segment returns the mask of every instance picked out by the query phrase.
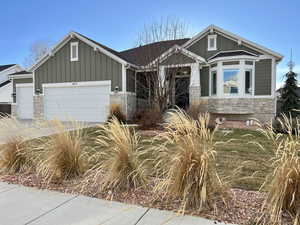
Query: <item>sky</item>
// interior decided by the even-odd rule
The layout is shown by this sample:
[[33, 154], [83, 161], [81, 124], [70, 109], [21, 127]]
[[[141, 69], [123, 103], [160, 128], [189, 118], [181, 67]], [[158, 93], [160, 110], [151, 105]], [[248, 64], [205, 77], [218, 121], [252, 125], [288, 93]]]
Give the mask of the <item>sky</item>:
[[162, 18], [171, 17], [178, 18], [188, 24], [190, 36], [195, 35], [211, 24], [214, 24], [224, 29], [278, 52], [285, 56], [281, 63], [277, 67], [277, 88], [281, 85], [284, 80], [283, 76], [288, 70], [287, 64], [290, 59], [291, 47], [293, 51], [293, 60], [296, 64], [294, 70], [300, 75], [300, 21], [299, 17], [300, 5], [300, 0], [252, 0], [246, 2], [242, 0], [217, 0], [213, 1], [193, 0], [180, 1], [176, 0], [124, 0], [120, 1], [110, 0], [74, 0], [70, 1], [64, 0], [53, 0], [49, 1], [43, 0], [11, 0], [1, 2], [0, 19], [1, 23], [0, 42], [0, 65], [16, 63], [23, 65], [30, 52], [30, 46], [37, 41], [43, 41], [54, 45], [70, 31], [76, 31], [116, 50], [123, 50], [133, 47], [137, 38], [137, 33], [143, 29], [144, 24], [149, 24]]

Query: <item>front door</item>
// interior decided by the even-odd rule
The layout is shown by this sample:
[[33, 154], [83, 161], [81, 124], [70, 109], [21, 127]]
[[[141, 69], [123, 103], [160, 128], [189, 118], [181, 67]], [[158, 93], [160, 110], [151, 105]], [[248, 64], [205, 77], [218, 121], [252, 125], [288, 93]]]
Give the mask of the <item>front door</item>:
[[190, 77], [178, 77], [176, 78], [175, 79], [175, 105], [179, 107], [179, 108], [186, 109], [189, 107], [189, 91]]

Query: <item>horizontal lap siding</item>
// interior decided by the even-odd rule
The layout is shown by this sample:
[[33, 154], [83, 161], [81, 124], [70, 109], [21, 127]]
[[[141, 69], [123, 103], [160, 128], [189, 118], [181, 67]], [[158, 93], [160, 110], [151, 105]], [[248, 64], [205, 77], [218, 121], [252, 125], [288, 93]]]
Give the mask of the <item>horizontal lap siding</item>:
[[[98, 51], [94, 51], [94, 49], [88, 45], [78, 39], [72, 39], [66, 44], [57, 52], [44, 63], [36, 69], [35, 74], [35, 90], [40, 89], [42, 92], [42, 84], [47, 83], [79, 82], [88, 81], [96, 81], [111, 80], [112, 84], [111, 87], [113, 91], [116, 86], [118, 86], [120, 91], [122, 90], [122, 65], [118, 62], [106, 55]], [[74, 41], [79, 43], [79, 60], [74, 62], [70, 62], [70, 43]]]
[[266, 60], [262, 60], [255, 62], [255, 95], [271, 95], [271, 94], [272, 86], [271, 88], [272, 82], [272, 60], [270, 59], [264, 59]]

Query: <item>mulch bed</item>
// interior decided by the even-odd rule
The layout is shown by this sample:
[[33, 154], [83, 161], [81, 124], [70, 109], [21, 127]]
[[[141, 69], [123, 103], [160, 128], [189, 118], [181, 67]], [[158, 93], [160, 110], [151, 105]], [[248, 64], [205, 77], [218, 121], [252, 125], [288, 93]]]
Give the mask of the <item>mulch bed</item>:
[[[52, 183], [49, 185], [46, 184], [34, 174], [26, 173], [28, 174], [8, 175], [0, 175], [0, 181], [16, 184], [20, 184], [26, 186], [58, 191], [65, 193], [80, 194], [92, 197], [122, 202], [165, 210], [169, 210], [178, 212], [180, 208], [180, 199], [175, 199], [171, 201], [167, 201], [163, 195], [155, 194], [151, 192], [153, 185], [149, 185], [148, 190], [141, 189], [119, 192], [114, 192], [112, 189], [105, 192], [99, 192], [96, 186], [90, 183], [83, 189], [78, 184], [83, 183], [84, 179], [64, 181], [58, 184]], [[231, 189], [230, 192], [231, 197], [226, 206], [221, 202], [217, 203], [216, 209], [206, 209], [199, 212], [185, 210], [185, 214], [193, 215], [224, 222], [246, 225], [252, 225], [255, 218], [259, 217], [265, 194], [257, 191], [249, 191], [238, 189]]]

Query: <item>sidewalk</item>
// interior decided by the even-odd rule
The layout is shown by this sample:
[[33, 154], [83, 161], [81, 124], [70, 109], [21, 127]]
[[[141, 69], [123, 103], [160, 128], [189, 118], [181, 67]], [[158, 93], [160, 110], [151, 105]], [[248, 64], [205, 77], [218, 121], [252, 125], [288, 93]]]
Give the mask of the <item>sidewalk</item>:
[[0, 224], [7, 225], [96, 225], [158, 225], [162, 224], [173, 225], [208, 225], [223, 224], [197, 217], [187, 216], [179, 216], [171, 212], [145, 208], [133, 205], [129, 205], [121, 203], [75, 195], [65, 194], [57, 192], [39, 190], [37, 189], [3, 183], [0, 182]]

